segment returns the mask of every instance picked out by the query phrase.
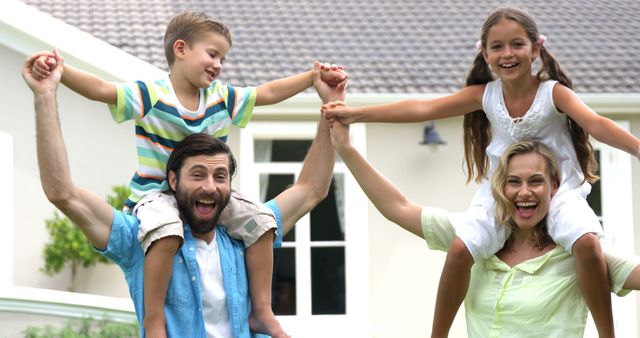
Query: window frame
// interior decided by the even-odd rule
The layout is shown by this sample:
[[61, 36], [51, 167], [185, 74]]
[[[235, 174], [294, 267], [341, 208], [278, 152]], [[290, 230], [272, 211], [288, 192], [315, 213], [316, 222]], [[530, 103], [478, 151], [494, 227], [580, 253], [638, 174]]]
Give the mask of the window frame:
[[[632, 171], [631, 164], [631, 156], [625, 152], [592, 139], [593, 148], [601, 153], [599, 160], [602, 210], [602, 215], [598, 215], [603, 225], [604, 238], [602, 242], [604, 248], [615, 249], [615, 254], [632, 258], [635, 253], [635, 242], [633, 216], [633, 194], [631, 184]], [[637, 304], [635, 296], [618, 297], [613, 294], [612, 302], [614, 325], [617, 336], [624, 337], [634, 337], [638, 336], [637, 321]], [[597, 330], [589, 313], [589, 320], [584, 336], [597, 336]], [[630, 123], [626, 120], [613, 120], [626, 131], [630, 131]]]
[[[369, 268], [368, 201], [353, 177], [342, 162], [336, 162], [333, 174], [340, 173], [344, 175], [344, 201], [345, 241], [323, 242], [314, 245], [310, 239], [310, 218], [308, 214], [301, 218], [296, 225], [296, 243], [284, 242], [282, 247], [296, 247], [296, 315], [286, 315], [278, 316], [279, 320], [288, 332], [294, 336], [315, 337], [340, 336], [361, 336], [370, 330], [369, 315]], [[259, 196], [259, 178], [261, 174], [293, 174], [297, 180], [303, 162], [258, 163], [254, 162], [254, 139], [313, 139], [316, 133], [317, 121], [255, 121], [240, 130], [239, 140], [240, 150], [238, 159], [239, 191], [249, 196]], [[327, 247], [332, 243], [345, 247], [345, 278], [346, 310], [344, 315], [312, 315], [311, 292], [311, 247]], [[366, 128], [362, 125], [351, 125], [351, 142], [361, 153], [366, 154]]]

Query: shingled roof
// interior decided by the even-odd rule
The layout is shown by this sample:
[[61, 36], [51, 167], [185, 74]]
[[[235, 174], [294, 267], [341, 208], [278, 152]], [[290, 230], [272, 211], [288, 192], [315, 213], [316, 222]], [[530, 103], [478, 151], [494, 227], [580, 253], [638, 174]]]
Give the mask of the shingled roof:
[[[234, 36], [234, 43], [221, 78], [236, 85], [255, 85], [307, 69], [315, 59], [346, 65], [350, 75], [350, 91], [357, 93], [448, 93], [459, 89], [476, 51], [474, 47], [483, 20], [501, 1], [455, 0], [267, 0], [198, 0], [143, 0], [22, 0], [45, 12], [163, 69], [167, 69], [162, 50], [162, 38], [166, 24], [173, 15], [184, 9], [197, 9], [218, 17], [230, 26]], [[541, 31], [548, 39], [546, 46], [556, 55], [573, 79], [577, 93], [640, 93], [640, 0], [577, 0], [547, 1], [533, 0], [509, 2], [527, 10], [536, 18]]]

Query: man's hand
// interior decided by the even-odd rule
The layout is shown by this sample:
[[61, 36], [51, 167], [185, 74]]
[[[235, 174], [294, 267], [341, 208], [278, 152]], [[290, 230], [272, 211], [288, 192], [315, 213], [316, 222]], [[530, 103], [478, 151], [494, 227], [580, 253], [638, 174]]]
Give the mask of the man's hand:
[[[43, 52], [32, 55], [25, 60], [22, 73], [23, 78], [31, 90], [36, 94], [40, 94], [48, 92], [55, 92], [59, 84], [62, 75], [64, 60], [59, 54], [57, 50], [54, 50], [52, 54], [48, 52]], [[34, 73], [34, 69], [37, 62], [52, 63], [52, 62], [56, 65], [50, 71], [48, 76], [44, 77], [39, 73]], [[47, 61], [50, 57], [55, 61]]]
[[343, 83], [347, 80], [348, 76], [345, 71], [343, 66], [339, 65], [325, 63], [321, 63], [321, 78], [322, 82], [326, 83], [331, 87], [336, 87]]
[[336, 65], [322, 64], [318, 62], [315, 62], [313, 72], [313, 84], [318, 94], [324, 103], [335, 100], [344, 100], [345, 94], [346, 93], [347, 79], [346, 74], [341, 81], [333, 85], [323, 80], [323, 75], [332, 72], [343, 72], [343, 67]]

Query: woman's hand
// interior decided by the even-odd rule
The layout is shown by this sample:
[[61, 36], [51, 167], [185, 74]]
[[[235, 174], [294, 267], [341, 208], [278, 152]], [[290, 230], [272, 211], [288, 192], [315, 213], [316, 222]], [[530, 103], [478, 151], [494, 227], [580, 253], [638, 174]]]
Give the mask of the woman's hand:
[[331, 140], [333, 145], [338, 153], [340, 154], [349, 147], [351, 147], [349, 135], [349, 129], [348, 125], [346, 125], [339, 121], [333, 121], [330, 125], [330, 130]]
[[333, 101], [323, 105], [321, 108], [321, 112], [325, 118], [331, 121], [335, 121], [338, 120], [342, 123], [347, 125], [358, 121], [358, 117], [356, 113], [353, 108], [348, 106], [344, 101]]

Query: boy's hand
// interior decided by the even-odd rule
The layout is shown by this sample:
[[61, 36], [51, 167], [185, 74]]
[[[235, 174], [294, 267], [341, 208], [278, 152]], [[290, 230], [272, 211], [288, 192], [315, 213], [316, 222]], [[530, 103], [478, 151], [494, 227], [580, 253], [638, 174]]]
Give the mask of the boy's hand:
[[34, 54], [36, 57], [33, 63], [31, 75], [37, 80], [41, 80], [49, 76], [52, 70], [56, 68], [57, 64], [56, 55], [57, 51], [52, 52], [46, 51]]
[[[35, 65], [43, 55], [43, 53], [38, 53], [31, 56], [25, 60], [22, 74], [25, 81], [32, 91], [37, 94], [49, 91], [55, 91], [57, 88], [61, 78], [63, 69], [63, 64], [64, 60], [60, 57], [55, 49], [54, 52], [51, 56], [44, 55], [44, 57], [52, 57], [55, 61], [56, 64], [61, 65], [58, 67], [53, 67], [49, 74], [44, 78], [34, 74]], [[42, 61], [46, 63], [48, 61], [44, 60]], [[45, 54], [50, 52], [45, 52]]]
[[339, 65], [323, 63], [319, 65], [321, 65], [321, 80], [326, 83], [331, 87], [335, 87], [346, 80], [347, 80], [348, 76], [344, 70], [344, 66]]
[[357, 121], [357, 116], [353, 109], [347, 105], [344, 101], [333, 101], [322, 105], [321, 110], [322, 114], [325, 119], [332, 121], [338, 120], [342, 123], [346, 125], [350, 124]]
[[346, 91], [346, 87], [347, 83], [346, 77], [340, 82], [333, 86], [330, 85], [322, 80], [322, 75], [323, 73], [332, 69], [339, 69], [338, 66], [325, 64], [320, 64], [317, 60], [314, 64], [313, 75], [313, 84], [318, 94], [324, 103], [335, 100], [344, 100], [344, 95]]

